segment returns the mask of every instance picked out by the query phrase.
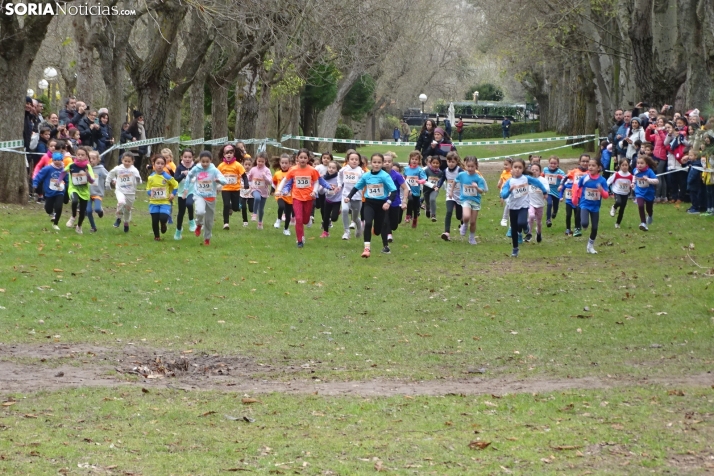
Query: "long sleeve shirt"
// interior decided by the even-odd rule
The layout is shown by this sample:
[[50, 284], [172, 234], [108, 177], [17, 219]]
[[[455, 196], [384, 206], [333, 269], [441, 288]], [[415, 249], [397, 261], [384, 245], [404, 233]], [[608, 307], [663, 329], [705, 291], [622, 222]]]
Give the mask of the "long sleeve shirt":
[[123, 164], [115, 167], [110, 171], [105, 180], [105, 186], [111, 187], [112, 182], [115, 182], [116, 190], [126, 195], [136, 195], [136, 185], [142, 183], [142, 180], [138, 169], [132, 165], [127, 168]]
[[215, 200], [217, 193], [217, 184], [226, 185], [228, 180], [217, 167], [210, 163], [209, 166], [206, 168], [199, 164], [192, 168], [185, 179], [194, 183], [194, 196], [198, 196], [209, 201]]

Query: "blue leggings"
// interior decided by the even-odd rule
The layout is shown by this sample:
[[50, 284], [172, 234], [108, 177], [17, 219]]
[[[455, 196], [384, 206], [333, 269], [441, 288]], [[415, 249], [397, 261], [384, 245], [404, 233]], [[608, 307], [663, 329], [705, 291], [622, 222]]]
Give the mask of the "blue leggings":
[[267, 199], [261, 196], [260, 192], [256, 191], [253, 191], [252, 194], [254, 202], [253, 205], [253, 213], [258, 214], [258, 222], [263, 222], [264, 210]]
[[[103, 216], [102, 201], [101, 199], [90, 199], [87, 203], [86, 211], [86, 215], [92, 229], [96, 229], [95, 223], [93, 215], [93, 211], [97, 212], [98, 215]], [[92, 206], [94, 203], [94, 209]]]

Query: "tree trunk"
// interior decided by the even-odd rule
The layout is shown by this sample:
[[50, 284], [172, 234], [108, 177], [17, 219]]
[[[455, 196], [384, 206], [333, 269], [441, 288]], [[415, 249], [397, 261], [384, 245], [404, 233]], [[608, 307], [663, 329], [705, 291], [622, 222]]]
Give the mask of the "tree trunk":
[[[236, 115], [236, 120], [234, 136], [236, 140], [255, 138], [256, 134], [256, 124], [259, 112], [259, 106], [257, 96], [256, 98], [258, 75], [254, 67], [249, 67], [240, 72], [236, 86], [236, 99], [235, 103]], [[255, 148], [250, 144], [245, 147], [252, 156], [255, 152]]]
[[204, 92], [205, 82], [205, 76], [202, 80], [196, 79], [191, 86], [190, 91], [190, 121], [191, 139], [200, 139], [204, 138], [204, 129], [205, 119], [204, 108], [205, 96]]
[[94, 76], [92, 72], [94, 64], [94, 50], [90, 40], [90, 25], [88, 25], [91, 19], [81, 16], [75, 16], [73, 23], [74, 34], [77, 45], [77, 59], [76, 72], [77, 82], [76, 86], [79, 95], [78, 99], [87, 104], [88, 109], [98, 109], [94, 102], [94, 91], [93, 84]]
[[258, 114], [255, 129], [255, 138], [260, 138], [260, 139], [269, 137], [269, 127], [271, 116], [270, 86], [263, 82], [261, 85], [261, 93], [258, 105]]
[[[322, 118], [317, 132], [319, 133], [321, 137], [334, 138], [339, 120], [341, 116], [341, 112], [345, 97], [357, 80], [359, 80], [363, 71], [355, 69], [351, 69], [349, 73], [340, 80], [338, 87], [337, 95], [335, 101], [326, 108], [322, 115]], [[321, 146], [325, 151], [331, 151], [333, 143], [322, 143]]]
[[[227, 137], [228, 133], [228, 88], [224, 85], [216, 82], [214, 78], [209, 77], [208, 82], [212, 100], [211, 114], [212, 120], [212, 139]], [[213, 146], [214, 156], [222, 146]]]

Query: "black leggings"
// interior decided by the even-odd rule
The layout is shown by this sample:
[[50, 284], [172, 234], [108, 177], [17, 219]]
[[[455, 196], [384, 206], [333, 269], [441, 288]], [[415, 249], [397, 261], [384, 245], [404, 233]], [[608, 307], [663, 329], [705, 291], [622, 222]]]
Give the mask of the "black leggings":
[[419, 213], [420, 207], [420, 196], [416, 196], [412, 195], [408, 200], [407, 205], [407, 215], [413, 218], [417, 218]]
[[385, 219], [384, 228], [393, 232], [397, 229], [401, 221], [402, 217], [402, 210], [401, 206], [391, 206], [387, 213], [385, 213]]
[[455, 208], [456, 211], [456, 216], [457, 220], [462, 221], [463, 211], [463, 207], [456, 202], [456, 201], [448, 200], [446, 202], [445, 229], [445, 233], [450, 233], [451, 221], [452, 215]]
[[528, 225], [528, 208], [522, 208], [520, 209], [513, 209], [509, 210], [509, 214], [511, 229], [511, 236], [512, 240], [513, 248], [518, 248], [518, 234], [526, 230]]
[[579, 227], [581, 223], [581, 215], [579, 207], [574, 207], [571, 205], [566, 203], [566, 230], [572, 230], [571, 225], [571, 218], [574, 211], [575, 218], [575, 223], [576, 227]]
[[364, 232], [364, 241], [367, 243], [371, 242], [372, 227], [374, 230], [375, 235], [381, 235], [383, 246], [388, 246], [388, 238], [387, 233], [382, 233], [382, 227], [385, 221], [385, 211], [381, 208], [386, 202], [386, 200], [379, 200], [367, 199], [363, 205], [365, 219]]
[[230, 211], [237, 212], [240, 208], [240, 191], [222, 191], [221, 193], [223, 201], [223, 216], [224, 224], [228, 224], [229, 222]]
[[178, 211], [176, 229], [178, 230], [182, 230], [182, 227], [184, 216], [188, 210], [189, 221], [194, 219], [193, 194], [191, 194], [185, 199], [179, 196], [178, 199]]
[[241, 206], [243, 222], [247, 222], [248, 220], [247, 214], [248, 212], [253, 213], [253, 209], [254, 199], [252, 198], [247, 198], [241, 197]]
[[329, 228], [330, 222], [336, 222], [341, 212], [342, 202], [332, 202], [325, 200], [321, 205], [321, 210], [323, 231], [328, 232]]
[[77, 207], [79, 207], [79, 218], [77, 224], [77, 226], [81, 227], [85, 217], [88, 200], [83, 199], [75, 192], [71, 192], [72, 212], [72, 217], [77, 217]]
[[290, 223], [293, 213], [293, 209], [292, 204], [288, 204], [282, 199], [278, 199], [278, 218], [279, 220], [284, 212], [285, 218], [284, 229], [289, 229]]
[[560, 201], [558, 197], [549, 194], [547, 198], [547, 202], [546, 219], [550, 220], [557, 215]]
[[618, 225], [621, 224], [624, 213], [629, 197], [628, 195], [615, 194], [615, 202], [614, 207], [617, 211], [619, 209], [616, 222]]
[[55, 215], [53, 222], [56, 225], [58, 225], [61, 215], [63, 206], [64, 195], [57, 195], [50, 197], [45, 197], [45, 210], [48, 215], [54, 213]]
[[164, 213], [151, 213], [152, 224], [152, 228], [155, 238], [160, 238], [160, 223], [165, 228], [167, 223], [169, 219], [169, 215]]
[[582, 229], [587, 229], [589, 225], [589, 217], [592, 224], [592, 226], [589, 239], [592, 241], [596, 240], [598, 229], [600, 212], [594, 212], [587, 210], [581, 210], [581, 223]]

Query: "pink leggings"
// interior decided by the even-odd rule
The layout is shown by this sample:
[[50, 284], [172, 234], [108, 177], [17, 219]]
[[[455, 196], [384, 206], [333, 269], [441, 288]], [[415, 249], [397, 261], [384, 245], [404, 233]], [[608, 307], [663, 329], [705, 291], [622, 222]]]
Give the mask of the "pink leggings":
[[535, 208], [531, 206], [529, 209], [529, 214], [528, 221], [529, 227], [532, 233], [533, 229], [532, 224], [536, 221], [537, 227], [537, 233], [540, 234], [542, 227], [543, 208]]
[[313, 200], [303, 201], [297, 199], [293, 199], [293, 212], [296, 222], [295, 226], [297, 239], [298, 242], [304, 242], [304, 225], [308, 224], [310, 219], [313, 205]]

